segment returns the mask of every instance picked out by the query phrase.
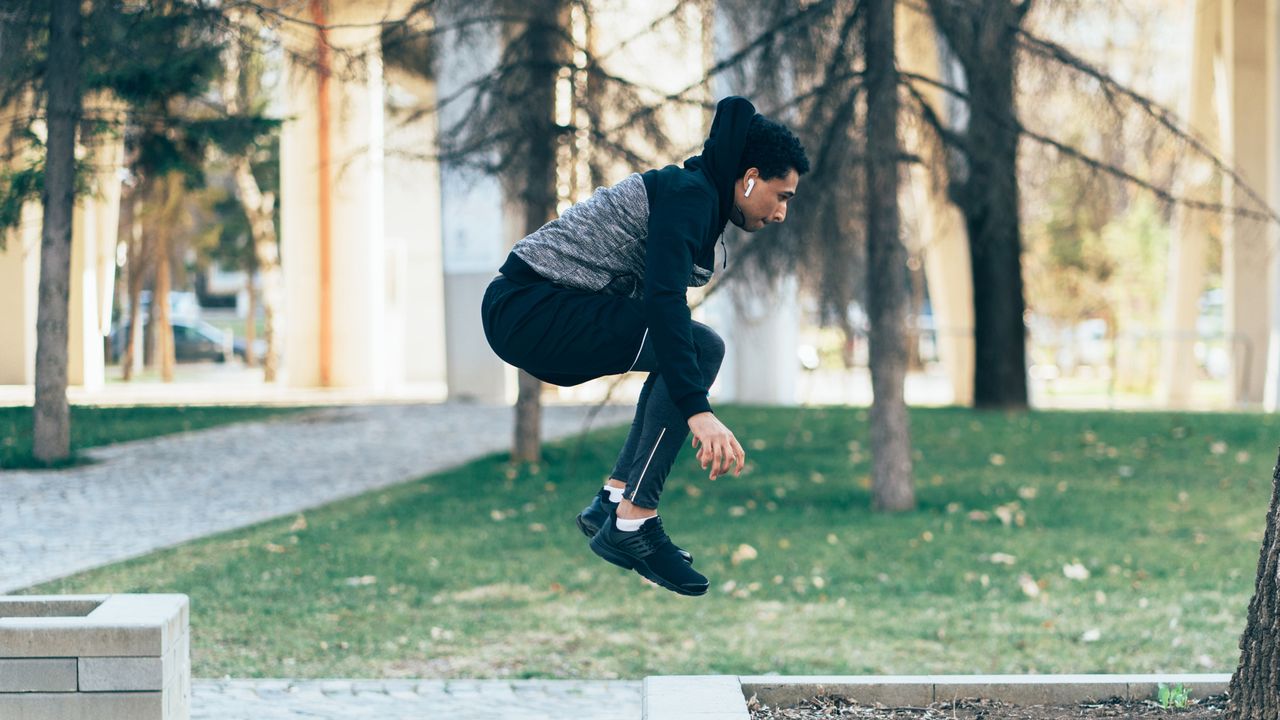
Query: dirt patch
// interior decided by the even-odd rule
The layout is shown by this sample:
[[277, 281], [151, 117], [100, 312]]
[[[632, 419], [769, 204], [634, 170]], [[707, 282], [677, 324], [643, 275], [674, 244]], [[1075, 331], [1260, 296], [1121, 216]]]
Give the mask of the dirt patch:
[[1016, 705], [988, 699], [961, 699], [954, 701], [940, 701], [924, 707], [889, 707], [878, 705], [865, 705], [840, 696], [821, 696], [805, 701], [794, 707], [772, 708], [753, 701], [749, 704], [752, 720], [819, 720], [836, 719], [897, 720], [1084, 720], [1100, 718], [1139, 718], [1143, 720], [1201, 720], [1222, 718], [1228, 697], [1223, 694], [1191, 701], [1188, 708], [1163, 708], [1153, 701], [1128, 701], [1119, 699], [1064, 705]]

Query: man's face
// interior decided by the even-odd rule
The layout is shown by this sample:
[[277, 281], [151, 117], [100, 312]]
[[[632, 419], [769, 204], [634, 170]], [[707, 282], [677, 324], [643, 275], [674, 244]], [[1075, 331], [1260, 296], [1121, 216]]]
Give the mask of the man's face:
[[[791, 169], [783, 176], [767, 180], [761, 178], [756, 168], [750, 168], [735, 184], [734, 203], [741, 214], [731, 218], [735, 225], [747, 232], [756, 232], [768, 224], [783, 222], [786, 218], [788, 202], [795, 194], [799, 176], [795, 170]], [[750, 187], [750, 195], [745, 194]]]

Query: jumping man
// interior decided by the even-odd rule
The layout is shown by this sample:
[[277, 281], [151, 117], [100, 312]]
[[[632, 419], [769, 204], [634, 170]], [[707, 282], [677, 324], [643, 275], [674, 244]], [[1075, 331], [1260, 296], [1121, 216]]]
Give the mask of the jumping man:
[[724, 342], [713, 329], [690, 318], [686, 287], [704, 285], [712, 278], [716, 243], [729, 221], [749, 233], [785, 219], [788, 202], [810, 165], [799, 141], [787, 128], [760, 115], [746, 98], [732, 97], [720, 101], [701, 154], [675, 165], [630, 175], [612, 187], [601, 188], [516, 244], [484, 294], [481, 316], [488, 341], [498, 357], [546, 382], [567, 387], [603, 376], [634, 371], [650, 372], [641, 390], [631, 430], [606, 484], [576, 519], [596, 555], [682, 595], [703, 595], [709, 581], [692, 567], [692, 558], [668, 539], [656, 510], [665, 479], [690, 432], [702, 469], [710, 468], [710, 478], [742, 470], [746, 454], [732, 432], [714, 414], [707, 399], [724, 355]]

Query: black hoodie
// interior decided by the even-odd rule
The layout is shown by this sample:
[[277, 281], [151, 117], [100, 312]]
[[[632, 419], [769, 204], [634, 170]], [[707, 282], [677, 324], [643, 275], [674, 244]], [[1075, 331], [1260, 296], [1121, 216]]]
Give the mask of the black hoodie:
[[713, 268], [715, 244], [728, 222], [733, 205], [733, 191], [749, 125], [756, 109], [746, 98], [730, 97], [720, 100], [702, 154], [687, 159], [682, 168], [674, 165], [642, 173], [650, 208], [646, 246], [644, 300], [647, 325], [669, 394], [686, 418], [711, 409], [707, 397], [710, 379], [701, 377], [691, 334], [691, 317], [686, 297], [687, 282], [695, 263], [705, 268]]

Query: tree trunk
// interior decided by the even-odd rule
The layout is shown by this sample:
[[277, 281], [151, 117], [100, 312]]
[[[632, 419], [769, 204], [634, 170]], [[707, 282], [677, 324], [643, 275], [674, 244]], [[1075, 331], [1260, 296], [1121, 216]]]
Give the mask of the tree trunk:
[[178, 224], [184, 195], [182, 174], [178, 172], [170, 172], [156, 184], [159, 211], [151, 218], [154, 225], [153, 246], [155, 274], [151, 306], [153, 331], [155, 335], [155, 357], [159, 363], [162, 380], [168, 383], [174, 381], [175, 348], [169, 298], [172, 280], [171, 261], [173, 238], [173, 230]]
[[242, 158], [235, 163], [237, 193], [249, 219], [254, 245], [256, 263], [261, 284], [261, 299], [264, 315], [264, 337], [266, 345], [263, 361], [264, 381], [275, 383], [279, 367], [278, 316], [283, 290], [283, 283], [278, 242], [274, 220], [274, 197], [272, 193], [262, 193], [252, 172], [247, 158]]
[[[265, 382], [276, 381], [279, 364], [277, 313], [280, 307], [283, 284], [278, 241], [274, 219], [274, 193], [263, 193], [253, 173], [250, 158], [246, 154], [231, 159], [236, 195], [249, 221], [258, 273], [261, 284], [261, 299], [264, 315], [264, 337], [266, 345], [263, 364]], [[226, 71], [223, 77], [223, 97], [229, 115], [238, 115], [249, 103], [249, 98], [242, 96], [250, 84], [242, 81], [241, 74], [245, 71], [239, 43], [232, 43], [225, 56]], [[246, 336], [246, 362], [251, 365], [255, 362], [252, 349], [253, 331], [249, 330]], [[237, 23], [243, 15], [238, 11], [232, 11], [230, 17]], [[252, 299], [252, 272], [249, 292]], [[254, 322], [251, 314], [250, 328]]]
[[1014, 94], [1016, 32], [1032, 1], [986, 0], [971, 4], [957, 4], [941, 0], [928, 0], [936, 26], [961, 63], [969, 90], [967, 127], [961, 134], [965, 154], [962, 167], [950, 168], [952, 199], [965, 217], [970, 250], [974, 309], [975, 371], [974, 407], [1023, 409], [1027, 407], [1024, 312], [1025, 308], [1020, 262], [1021, 250], [1017, 172], [1018, 128]]
[[136, 339], [141, 337], [141, 329], [138, 324], [140, 316], [138, 304], [145, 273], [142, 242], [138, 228], [137, 218], [139, 198], [144, 197], [143, 186], [135, 186], [126, 190], [121, 199], [121, 217], [117, 236], [125, 241], [126, 248], [126, 260], [123, 272], [123, 296], [119, 305], [127, 310], [127, 319], [119, 324], [118, 332], [128, 331], [123, 338], [124, 348], [121, 357], [122, 380], [127, 381], [131, 380], [136, 353], [141, 351]]
[[1249, 605], [1247, 623], [1239, 644], [1241, 652], [1238, 666], [1230, 681], [1228, 709], [1225, 716], [1230, 720], [1273, 720], [1280, 716], [1280, 685], [1276, 682], [1280, 674], [1280, 458], [1273, 473], [1273, 493], [1267, 516], [1267, 523], [1258, 563], [1254, 595]]
[[66, 393], [68, 378], [68, 313], [74, 191], [76, 129], [80, 122], [81, 22], [79, 0], [52, 0], [50, 7], [50, 33], [46, 73], [47, 101], [47, 136], [38, 309], [33, 454], [38, 461], [51, 464], [69, 457], [70, 414]]
[[244, 333], [245, 355], [244, 360], [246, 367], [256, 367], [256, 359], [253, 346], [256, 338], [256, 309], [254, 283], [254, 273], [250, 269], [246, 275], [247, 311]]
[[171, 322], [169, 296], [171, 285], [171, 267], [167, 231], [160, 230], [161, 239], [157, 246], [158, 253], [155, 266], [155, 276], [151, 306], [152, 312], [152, 325], [155, 336], [156, 357], [159, 363], [162, 380], [166, 382], [172, 382], [174, 378], [175, 350], [174, 343], [174, 333]]
[[873, 458], [874, 507], [879, 510], [900, 511], [914, 509], [909, 421], [904, 398], [904, 384], [907, 358], [905, 333], [906, 309], [908, 302], [906, 252], [899, 236], [898, 173], [899, 144], [897, 134], [898, 99], [894, 49], [895, 0], [867, 0], [865, 22], [867, 117], [867, 200], [868, 304], [870, 327], [870, 366], [873, 390], [870, 436]]
[[[528, 8], [531, 21], [526, 28], [521, 51], [527, 54], [528, 86], [520, 108], [529, 138], [529, 150], [524, 159], [524, 185], [520, 194], [525, 213], [525, 234], [534, 232], [554, 216], [556, 205], [556, 158], [559, 133], [555, 121], [556, 78], [565, 56], [563, 35], [555, 25], [562, 24], [567, 14], [565, 0], [533, 0]], [[519, 394], [516, 407], [515, 445], [512, 458], [517, 462], [537, 462], [540, 456], [541, 416], [540, 395], [542, 383], [521, 370], [519, 377]]]

